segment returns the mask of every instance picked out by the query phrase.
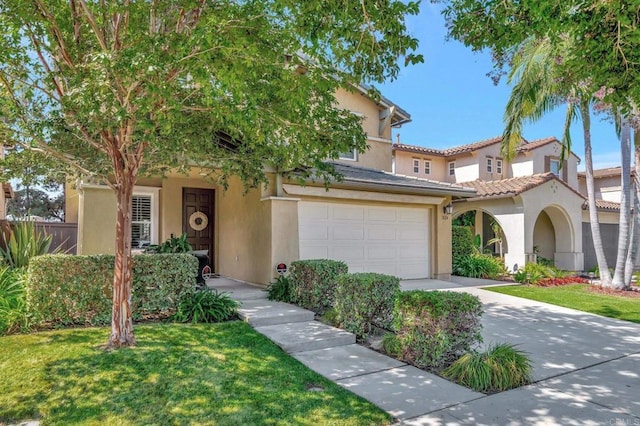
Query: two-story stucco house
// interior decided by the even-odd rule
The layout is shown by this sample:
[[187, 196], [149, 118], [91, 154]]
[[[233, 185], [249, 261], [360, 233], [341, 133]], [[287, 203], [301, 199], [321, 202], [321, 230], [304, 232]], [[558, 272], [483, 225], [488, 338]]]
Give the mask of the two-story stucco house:
[[[451, 217], [442, 210], [455, 198], [472, 196], [474, 191], [445, 181], [439, 182], [397, 176], [392, 173], [392, 150], [391, 129], [411, 121], [408, 113], [384, 97], [376, 101], [367, 96], [367, 88], [359, 87], [352, 91], [340, 91], [335, 95], [338, 105], [361, 116], [370, 148], [365, 152], [345, 152], [335, 165], [345, 179], [332, 185], [327, 192], [323, 184], [310, 182], [306, 185], [290, 182], [275, 174], [269, 175], [270, 185], [244, 193], [240, 180], [232, 178], [227, 191], [204, 179], [194, 170], [187, 176], [171, 173], [164, 177], [139, 179], [134, 195], [132, 241], [134, 247], [157, 243], [184, 232], [196, 250], [207, 250], [214, 270], [221, 275], [259, 284], [269, 283], [276, 274], [275, 265], [281, 262], [288, 264], [297, 259], [322, 258], [345, 260], [352, 272], [363, 271], [387, 273], [404, 278], [449, 277], [451, 270]], [[78, 254], [114, 253], [116, 211], [114, 194], [105, 186], [80, 182], [66, 189], [66, 217], [69, 222], [78, 222]]]
[[523, 140], [514, 159], [508, 163], [500, 154], [501, 137], [441, 150], [402, 144], [393, 144], [394, 160], [394, 172], [399, 176], [431, 179], [435, 181], [459, 184], [477, 191], [476, 196], [454, 200], [454, 217], [469, 211], [475, 211], [475, 232], [483, 237], [485, 242], [493, 236], [489, 226], [492, 220], [499, 224], [503, 232], [505, 264], [509, 270], [514, 270], [539, 256], [552, 259], [557, 267], [569, 270], [583, 270], [582, 207], [585, 199], [579, 192], [577, 170], [579, 159], [574, 153], [570, 153], [562, 165], [560, 160], [561, 144], [557, 139], [552, 138], [530, 141]]

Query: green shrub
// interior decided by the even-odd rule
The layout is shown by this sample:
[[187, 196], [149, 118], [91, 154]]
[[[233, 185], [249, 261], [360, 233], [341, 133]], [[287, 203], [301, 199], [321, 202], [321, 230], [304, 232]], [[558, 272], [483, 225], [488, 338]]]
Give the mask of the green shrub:
[[21, 331], [27, 331], [29, 326], [28, 321], [26, 305], [26, 293], [25, 289], [26, 271], [23, 269], [12, 269], [8, 267], [0, 267], [0, 335], [5, 334], [9, 334]]
[[276, 280], [270, 283], [267, 287], [268, 296], [268, 300], [273, 300], [288, 303], [292, 303], [292, 297], [290, 281], [288, 277], [284, 275], [279, 275]]
[[460, 257], [472, 255], [476, 252], [474, 245], [474, 237], [469, 227], [465, 226], [452, 226], [452, 260], [454, 264]]
[[394, 325], [402, 350], [402, 359], [419, 367], [437, 371], [448, 366], [454, 361], [482, 341], [481, 332], [481, 324], [482, 304], [478, 298], [469, 294], [443, 291], [428, 291], [417, 290], [401, 293], [396, 300], [394, 311]]
[[498, 392], [525, 385], [531, 382], [532, 372], [532, 364], [526, 353], [517, 349], [513, 345], [505, 344], [499, 344], [491, 347], [483, 353], [472, 352], [464, 355], [453, 363], [450, 367], [442, 372], [444, 376], [457, 383], [480, 392]]
[[336, 279], [338, 275], [349, 272], [346, 263], [339, 261], [323, 259], [317, 259], [315, 260], [304, 260], [292, 262], [290, 276], [289, 276], [291, 288], [292, 300], [296, 304], [320, 314], [334, 306]]
[[355, 273], [353, 274], [342, 274], [336, 278], [335, 305], [338, 321], [344, 329], [355, 334], [360, 339], [365, 338], [371, 331], [374, 325], [387, 329], [391, 327], [393, 310], [395, 299], [400, 290], [399, 278], [387, 275], [374, 273]]
[[[50, 248], [53, 236], [37, 230], [35, 222], [31, 221], [17, 221], [10, 224], [8, 230], [2, 234], [3, 244], [0, 248], [0, 252], [5, 262], [13, 268], [26, 268], [29, 264], [30, 259], [37, 256], [43, 255], [48, 253]], [[53, 252], [59, 252], [58, 247]]]
[[340, 328], [341, 326], [340, 322], [339, 322], [336, 310], [333, 308], [331, 308], [327, 310], [321, 315], [321, 321], [332, 326]]
[[453, 271], [455, 275], [474, 278], [496, 279], [506, 274], [506, 270], [503, 261], [499, 258], [494, 257], [490, 255], [480, 254], [461, 256], [453, 265]]
[[239, 306], [238, 302], [234, 300], [226, 293], [218, 293], [218, 290], [205, 289], [203, 290], [195, 290], [184, 292], [180, 299], [176, 312], [172, 318], [178, 322], [207, 323], [213, 323], [226, 321], [235, 317]]
[[[27, 308], [35, 323], [39, 325], [96, 324], [108, 324], [111, 318], [114, 256], [108, 255], [74, 256], [68, 255], [44, 255], [31, 260], [27, 285]], [[175, 311], [182, 292], [195, 288], [195, 278], [197, 274], [198, 261], [194, 256], [187, 254], [143, 254], [133, 256], [132, 261], [133, 274], [131, 307], [134, 319], [138, 320], [150, 316], [168, 316]]]
[[187, 240], [187, 234], [183, 233], [180, 237], [175, 237], [172, 233], [171, 237], [159, 245], [151, 245], [145, 249], [145, 253], [149, 254], [160, 253], [188, 253], [193, 250], [191, 244]]
[[395, 333], [385, 333], [382, 339], [382, 348], [384, 352], [393, 357], [400, 357], [402, 354], [402, 346], [400, 341]]
[[524, 267], [518, 270], [514, 275], [514, 281], [525, 284], [532, 284], [534, 285], [544, 279], [551, 278], [564, 278], [570, 275], [570, 273], [551, 266], [535, 263], [526, 263]]

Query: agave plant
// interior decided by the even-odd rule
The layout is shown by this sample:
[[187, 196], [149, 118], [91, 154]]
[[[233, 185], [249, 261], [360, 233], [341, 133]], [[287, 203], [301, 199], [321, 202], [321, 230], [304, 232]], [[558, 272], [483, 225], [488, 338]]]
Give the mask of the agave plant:
[[[0, 247], [0, 253], [6, 264], [13, 268], [20, 268], [27, 267], [31, 258], [37, 256], [50, 253], [50, 248], [53, 236], [37, 230], [34, 221], [19, 221], [12, 224], [7, 232], [2, 232], [3, 247]], [[52, 252], [60, 252], [59, 248], [55, 248]]]
[[15, 270], [5, 266], [0, 268], [0, 335], [4, 334], [8, 334], [19, 331], [24, 331], [28, 330], [28, 320], [26, 306], [25, 277], [24, 271]]

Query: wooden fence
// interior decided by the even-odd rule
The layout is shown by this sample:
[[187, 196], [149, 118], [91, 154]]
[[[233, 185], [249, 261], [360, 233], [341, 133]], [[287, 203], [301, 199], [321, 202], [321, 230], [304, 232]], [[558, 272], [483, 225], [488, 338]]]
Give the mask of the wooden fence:
[[[78, 227], [77, 223], [45, 222], [36, 222], [36, 228], [37, 230], [53, 236], [50, 250], [53, 250], [59, 247], [62, 252], [70, 254], [76, 254], [77, 244], [77, 233]], [[4, 220], [0, 221], [0, 226], [3, 231], [6, 230], [10, 223], [9, 221]]]

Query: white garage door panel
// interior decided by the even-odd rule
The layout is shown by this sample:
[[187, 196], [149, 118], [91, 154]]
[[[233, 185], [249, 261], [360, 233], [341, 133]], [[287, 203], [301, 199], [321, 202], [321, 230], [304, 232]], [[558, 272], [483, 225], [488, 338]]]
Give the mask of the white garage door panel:
[[299, 203], [299, 247], [301, 259], [327, 258], [346, 261], [351, 272], [375, 272], [393, 275], [403, 278], [425, 278], [430, 276], [429, 231], [429, 209], [422, 207], [397, 207], [354, 205], [346, 203], [330, 203], [305, 201]]

